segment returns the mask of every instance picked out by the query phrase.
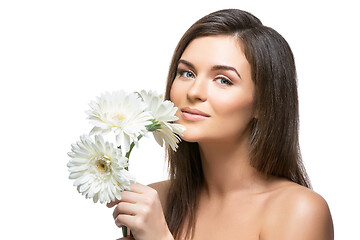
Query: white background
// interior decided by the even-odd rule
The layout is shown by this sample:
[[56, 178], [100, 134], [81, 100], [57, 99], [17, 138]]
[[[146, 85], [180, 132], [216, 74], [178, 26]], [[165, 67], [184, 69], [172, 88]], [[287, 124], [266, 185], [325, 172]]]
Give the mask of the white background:
[[[299, 84], [300, 118], [301, 125], [300, 136], [303, 158], [315, 190], [327, 200], [332, 212], [335, 228], [336, 239], [357, 239], [360, 213], [359, 180], [359, 102], [359, 24], [360, 20], [355, 1], [281, 1], [163, 1], [80, 1], [76, 0], [48, 1], [33, 0], [27, 1], [8, 0], [0, 2], [0, 109], [1, 113], [0, 196], [1, 239], [115, 239], [120, 236], [120, 230], [113, 224], [112, 210], [86, 199], [78, 193], [68, 178], [67, 164], [70, 145], [78, 140], [80, 135], [90, 130], [84, 111], [88, 109], [88, 102], [104, 91], [153, 89], [163, 93], [168, 68], [173, 51], [182, 34], [194, 21], [213, 11], [225, 8], [238, 8], [249, 11], [261, 19], [263, 23], [279, 31], [289, 42], [296, 58]], [[132, 155], [131, 168], [140, 183], [147, 184], [167, 178], [163, 150], [150, 139], [144, 139]]]

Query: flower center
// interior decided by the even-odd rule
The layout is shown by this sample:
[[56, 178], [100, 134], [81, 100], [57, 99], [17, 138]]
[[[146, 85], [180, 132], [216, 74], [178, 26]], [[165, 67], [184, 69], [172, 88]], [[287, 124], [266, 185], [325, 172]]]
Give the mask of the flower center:
[[119, 114], [118, 114], [114, 116], [114, 118], [120, 121], [124, 120], [125, 118], [125, 117]]
[[103, 173], [109, 172], [110, 170], [110, 158], [107, 156], [105, 155], [100, 158], [95, 160], [95, 166], [98, 172]]
[[106, 165], [105, 161], [101, 160], [98, 160], [96, 163], [96, 167], [99, 172], [105, 172], [106, 170]]

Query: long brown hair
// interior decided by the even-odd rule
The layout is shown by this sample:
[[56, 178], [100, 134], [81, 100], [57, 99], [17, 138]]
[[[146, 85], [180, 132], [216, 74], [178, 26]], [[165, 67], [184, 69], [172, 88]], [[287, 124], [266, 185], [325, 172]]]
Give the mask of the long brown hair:
[[[251, 135], [250, 141], [250, 164], [261, 173], [285, 178], [304, 186], [310, 188], [310, 183], [301, 159], [298, 137], [298, 102], [296, 69], [292, 52], [288, 44], [282, 36], [271, 28], [264, 26], [259, 19], [247, 12], [235, 9], [226, 9], [209, 14], [196, 22], [188, 29], [179, 42], [173, 55], [168, 75], [165, 98], [170, 100], [170, 89], [175, 78], [179, 59], [190, 42], [196, 38], [204, 36], [223, 35], [233, 36], [238, 39], [244, 51], [246, 57], [251, 67], [251, 72], [255, 87], [255, 103], [258, 116], [250, 122]], [[203, 185], [204, 181], [198, 144], [182, 141], [176, 153], [169, 148], [167, 154], [169, 165], [170, 188], [168, 194], [165, 214], [168, 225], [175, 239], [187, 239], [192, 236], [195, 225], [198, 195]], [[181, 236], [184, 231], [185, 236]]]

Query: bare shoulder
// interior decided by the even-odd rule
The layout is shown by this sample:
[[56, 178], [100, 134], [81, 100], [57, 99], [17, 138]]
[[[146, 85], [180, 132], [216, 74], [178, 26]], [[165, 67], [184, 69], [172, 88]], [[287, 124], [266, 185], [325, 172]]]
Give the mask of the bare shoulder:
[[291, 239], [295, 240], [300, 239], [315, 240], [331, 240], [334, 238], [332, 218], [328, 205], [324, 198], [312, 190], [294, 183], [287, 182], [270, 194], [265, 214], [262, 235], [261, 239], [276, 239], [280, 240], [285, 239]]
[[163, 181], [154, 183], [153, 183], [149, 185], [148, 186], [156, 190], [159, 196], [163, 209], [165, 209], [166, 203], [166, 201], [170, 185], [170, 181], [168, 180]]

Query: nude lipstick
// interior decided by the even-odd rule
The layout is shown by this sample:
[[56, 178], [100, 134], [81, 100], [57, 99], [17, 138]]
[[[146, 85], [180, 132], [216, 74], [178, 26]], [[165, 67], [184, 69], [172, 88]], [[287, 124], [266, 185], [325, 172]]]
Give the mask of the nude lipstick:
[[190, 121], [200, 121], [208, 119], [211, 116], [199, 110], [194, 108], [190, 108], [186, 107], [181, 109], [181, 114], [184, 119]]

